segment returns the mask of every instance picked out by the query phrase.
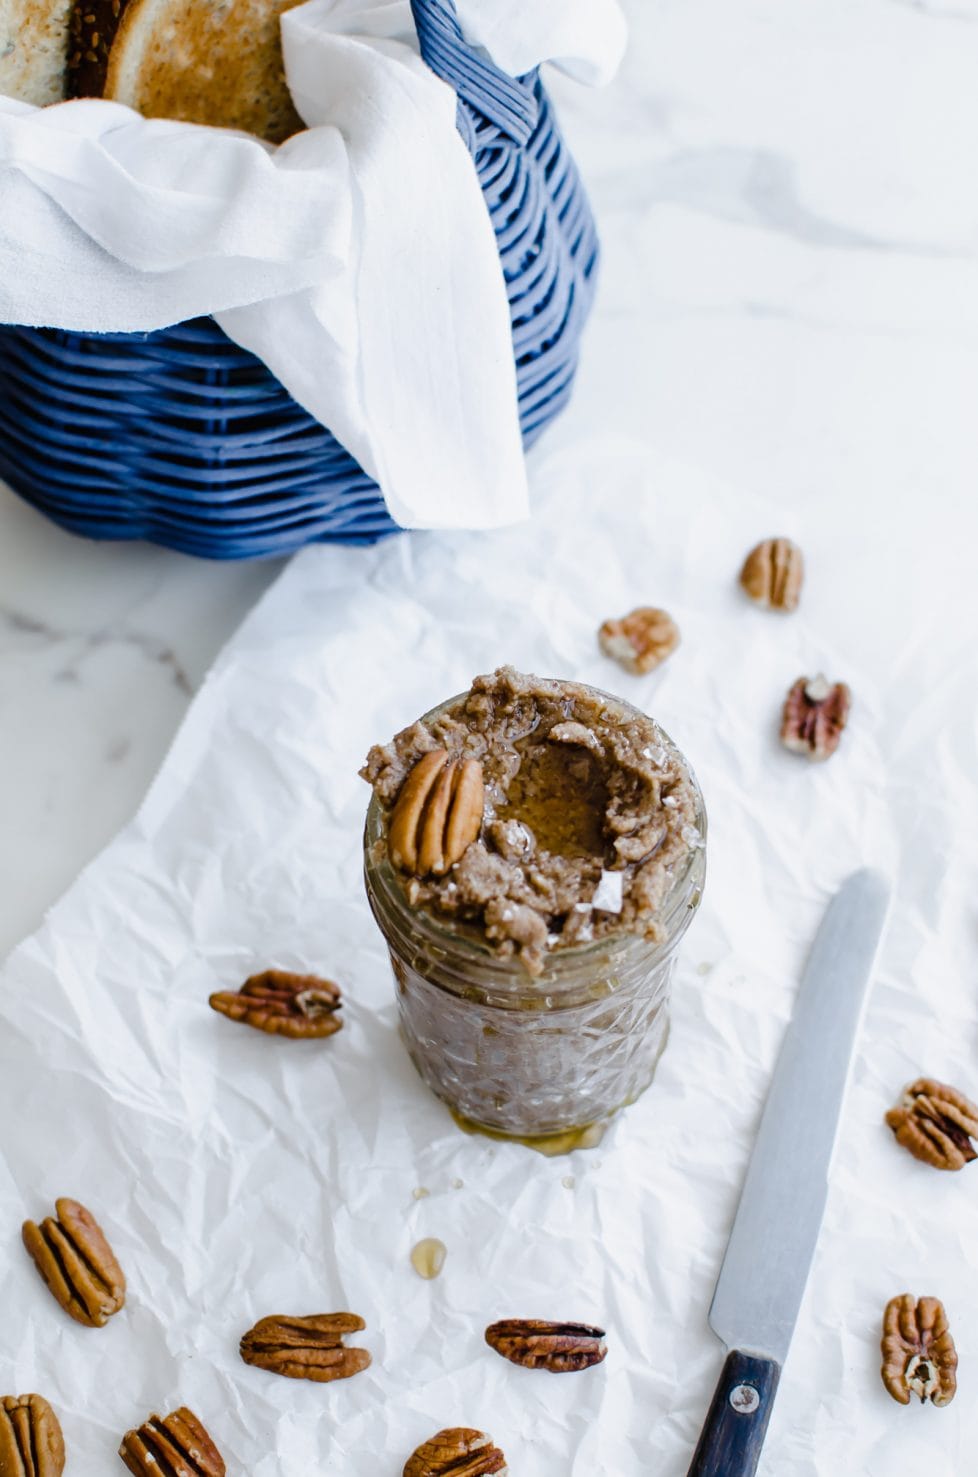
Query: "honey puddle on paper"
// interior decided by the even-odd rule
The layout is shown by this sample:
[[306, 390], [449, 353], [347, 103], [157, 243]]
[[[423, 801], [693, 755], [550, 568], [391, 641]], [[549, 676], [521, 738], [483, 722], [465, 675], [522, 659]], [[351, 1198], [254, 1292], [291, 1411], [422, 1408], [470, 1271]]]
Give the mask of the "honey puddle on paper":
[[409, 1255], [413, 1268], [420, 1277], [426, 1280], [431, 1280], [437, 1277], [442, 1270], [447, 1254], [447, 1249], [444, 1243], [436, 1238], [424, 1238], [415, 1245]]
[[605, 1120], [550, 1135], [531, 1137], [522, 1137], [497, 1131], [474, 1122], [450, 1108], [451, 1115], [458, 1126], [467, 1134], [481, 1136], [503, 1142], [518, 1143], [548, 1157], [563, 1155], [578, 1149], [592, 1149], [597, 1147], [603, 1139], [610, 1120]]

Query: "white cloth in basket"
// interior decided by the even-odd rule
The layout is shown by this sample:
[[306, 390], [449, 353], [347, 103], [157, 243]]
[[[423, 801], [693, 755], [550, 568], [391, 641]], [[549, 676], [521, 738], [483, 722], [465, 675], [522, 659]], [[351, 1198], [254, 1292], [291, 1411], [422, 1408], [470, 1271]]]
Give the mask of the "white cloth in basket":
[[[528, 499], [519, 430], [508, 310], [494, 237], [470, 158], [455, 127], [456, 96], [421, 63], [408, 0], [312, 0], [283, 16], [283, 41], [290, 89], [309, 129], [275, 150], [244, 134], [146, 119], [111, 101], [76, 101], [41, 110], [0, 96], [0, 321], [104, 333], [150, 330], [211, 312], [230, 337], [259, 355], [299, 403], [326, 425], [380, 484], [392, 516], [404, 526], [491, 528], [525, 517]], [[519, 55], [547, 54], [546, 0], [523, 0], [528, 28]], [[459, 8], [464, 24], [483, 11], [475, 41], [492, 40], [483, 27], [496, 11], [518, 29], [511, 0], [472, 0]], [[594, 8], [593, 53], [581, 65], [599, 68], [608, 48], [600, 13], [617, 10], [616, 0], [586, 0]], [[568, 39], [581, 36], [557, 26], [552, 52], [566, 60]], [[459, 395], [477, 365], [480, 395]]]

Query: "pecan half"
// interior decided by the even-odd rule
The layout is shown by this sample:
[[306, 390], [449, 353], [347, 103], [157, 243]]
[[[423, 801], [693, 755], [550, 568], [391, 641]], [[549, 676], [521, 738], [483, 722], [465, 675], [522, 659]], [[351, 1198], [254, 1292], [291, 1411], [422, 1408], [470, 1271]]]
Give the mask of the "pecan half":
[[903, 1405], [909, 1404], [913, 1395], [917, 1395], [923, 1404], [928, 1398], [938, 1407], [948, 1405], [955, 1395], [957, 1356], [942, 1303], [937, 1298], [925, 1297], [917, 1301], [908, 1293], [891, 1299], [885, 1310], [881, 1346], [883, 1359], [881, 1373], [885, 1387], [894, 1400]]
[[56, 1201], [56, 1218], [47, 1217], [39, 1226], [31, 1221], [24, 1222], [22, 1233], [24, 1244], [53, 1296], [70, 1316], [86, 1326], [101, 1327], [124, 1305], [126, 1285], [124, 1275], [101, 1229], [87, 1209], [74, 1200], [62, 1198]]
[[185, 1406], [162, 1418], [153, 1413], [142, 1426], [126, 1433], [119, 1450], [119, 1454], [127, 1468], [138, 1477], [226, 1477], [225, 1462], [210, 1436], [196, 1415]]
[[481, 763], [473, 758], [452, 758], [445, 749], [435, 749], [422, 756], [412, 768], [402, 786], [391, 815], [388, 838], [389, 855], [395, 867], [415, 876], [443, 875], [454, 865], [477, 838], [482, 825], [484, 805], [484, 781]]
[[325, 1382], [351, 1377], [369, 1366], [372, 1358], [366, 1350], [343, 1346], [343, 1335], [365, 1329], [364, 1320], [355, 1315], [341, 1312], [306, 1316], [273, 1315], [262, 1319], [240, 1340], [240, 1357], [247, 1363], [288, 1378]]
[[603, 622], [598, 631], [598, 641], [602, 652], [636, 675], [644, 675], [659, 666], [680, 644], [680, 632], [672, 617], [664, 610], [648, 607], [638, 607], [620, 619], [609, 619]]
[[788, 538], [775, 538], [762, 541], [748, 554], [740, 574], [740, 584], [750, 599], [765, 608], [791, 612], [797, 608], [804, 576], [804, 563], [801, 549]]
[[781, 740], [785, 747], [814, 761], [825, 760], [836, 751], [848, 717], [852, 697], [848, 686], [841, 683], [831, 684], [821, 675], [813, 679], [799, 678], [789, 691], [782, 713]]
[[511, 1362], [530, 1368], [541, 1369], [556, 1373], [577, 1371], [601, 1363], [607, 1355], [604, 1330], [590, 1325], [534, 1320], [513, 1319], [497, 1321], [486, 1329], [485, 1338], [490, 1347]]
[[405, 1465], [402, 1477], [486, 1477], [490, 1474], [502, 1474], [508, 1471], [503, 1453], [495, 1447], [489, 1435], [471, 1428], [450, 1428], [441, 1431], [417, 1448]]
[[323, 1038], [341, 1030], [342, 1022], [337, 1013], [341, 1007], [341, 991], [333, 982], [311, 975], [303, 975], [273, 969], [249, 977], [238, 992], [220, 992], [210, 995], [209, 1002], [211, 1008], [233, 1020], [241, 1022], [264, 1032], [294, 1039]]
[[57, 1417], [46, 1399], [36, 1394], [0, 1397], [0, 1477], [61, 1477], [65, 1464], [65, 1449], [62, 1431]]
[[885, 1121], [895, 1134], [897, 1141], [916, 1158], [939, 1169], [956, 1171], [978, 1158], [972, 1139], [978, 1137], [978, 1107], [955, 1089], [934, 1080], [921, 1078], [907, 1087], [899, 1104], [886, 1113]]

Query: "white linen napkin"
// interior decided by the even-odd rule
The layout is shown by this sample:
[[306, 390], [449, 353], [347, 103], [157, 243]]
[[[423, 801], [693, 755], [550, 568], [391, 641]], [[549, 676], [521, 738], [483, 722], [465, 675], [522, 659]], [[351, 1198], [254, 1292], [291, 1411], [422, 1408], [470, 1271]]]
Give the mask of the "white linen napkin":
[[457, 0], [457, 10], [466, 40], [481, 46], [502, 69], [518, 77], [547, 59], [576, 80], [592, 85], [602, 85], [613, 78], [623, 57], [627, 41], [627, 24], [618, 0]]
[[[298, 402], [330, 429], [380, 485], [393, 517], [404, 526], [491, 528], [523, 518], [528, 506], [507, 303], [493, 232], [470, 158], [455, 128], [456, 95], [421, 63], [408, 0], [312, 0], [283, 16], [283, 44], [290, 87], [308, 130], [275, 149], [244, 134], [140, 117], [115, 102], [75, 101], [40, 110], [0, 96], [0, 321], [100, 332], [151, 330], [211, 312], [228, 335], [260, 356]], [[547, 50], [539, 0], [528, 0], [526, 46]], [[486, 17], [509, 10], [508, 0], [485, 0]], [[553, 46], [563, 57], [568, 33], [557, 26]], [[480, 394], [464, 393], [477, 367]]]

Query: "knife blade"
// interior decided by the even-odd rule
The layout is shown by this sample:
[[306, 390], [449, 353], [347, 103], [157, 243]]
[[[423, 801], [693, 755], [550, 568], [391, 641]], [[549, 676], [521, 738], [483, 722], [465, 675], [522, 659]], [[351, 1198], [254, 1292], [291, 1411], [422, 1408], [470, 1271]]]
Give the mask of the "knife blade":
[[710, 1310], [709, 1322], [729, 1352], [687, 1477], [751, 1477], [756, 1470], [782, 1366], [786, 1358], [816, 1246], [828, 1192], [828, 1178], [850, 1066], [889, 903], [889, 886], [881, 874], [866, 868], [848, 877], [830, 903], [815, 939], [775, 1069]]

